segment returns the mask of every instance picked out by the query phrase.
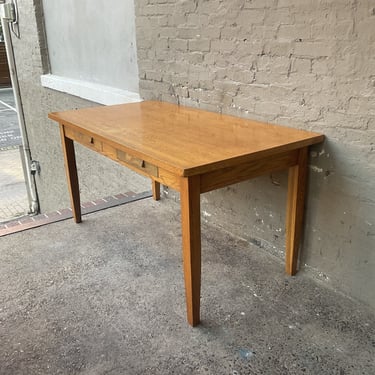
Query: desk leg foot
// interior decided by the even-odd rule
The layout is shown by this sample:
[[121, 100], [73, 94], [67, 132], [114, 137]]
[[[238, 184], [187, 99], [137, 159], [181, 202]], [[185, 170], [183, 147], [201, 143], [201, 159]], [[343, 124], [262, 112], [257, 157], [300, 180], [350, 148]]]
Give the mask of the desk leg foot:
[[75, 153], [73, 140], [70, 139], [65, 136], [64, 127], [61, 123], [60, 125], [60, 132], [61, 138], [64, 157], [65, 167], [70, 197], [73, 216], [76, 223], [80, 223], [82, 221], [81, 214], [80, 198], [78, 177], [76, 165]]
[[201, 275], [201, 238], [200, 215], [200, 180], [199, 176], [181, 178], [181, 188], [180, 192], [181, 204], [181, 218], [182, 228], [183, 250], [184, 275], [185, 283], [187, 314], [188, 321], [191, 326], [195, 326], [199, 324], [200, 320], [200, 297]]
[[304, 214], [305, 195], [307, 175], [307, 156], [308, 148], [306, 147], [299, 151], [298, 164], [289, 168], [288, 185], [288, 191], [286, 216], [286, 273], [290, 275], [295, 275], [297, 271], [297, 267], [298, 257]]
[[152, 189], [153, 199], [156, 201], [160, 200], [160, 183], [156, 181], [152, 180]]

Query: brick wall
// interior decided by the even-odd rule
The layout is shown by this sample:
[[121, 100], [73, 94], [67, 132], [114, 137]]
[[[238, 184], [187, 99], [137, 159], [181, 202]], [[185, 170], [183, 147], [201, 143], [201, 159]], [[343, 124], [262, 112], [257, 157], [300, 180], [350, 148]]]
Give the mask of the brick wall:
[[[213, 0], [136, 0], [137, 43], [141, 94], [144, 98], [174, 102], [204, 109], [322, 132], [327, 136], [326, 144], [311, 150], [308, 209], [301, 266], [353, 296], [375, 307], [375, 288], [366, 288], [369, 283], [375, 286], [375, 113], [375, 2], [368, 0], [233, 0], [229, 1]], [[284, 244], [284, 207], [286, 187], [286, 175], [281, 173], [233, 186], [224, 191], [203, 195], [204, 218], [278, 255]]]

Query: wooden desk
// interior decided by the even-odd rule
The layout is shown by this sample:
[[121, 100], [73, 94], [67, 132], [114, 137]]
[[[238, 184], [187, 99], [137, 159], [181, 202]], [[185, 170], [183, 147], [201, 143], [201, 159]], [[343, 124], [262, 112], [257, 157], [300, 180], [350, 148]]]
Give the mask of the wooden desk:
[[308, 151], [308, 146], [323, 141], [324, 136], [320, 134], [232, 117], [162, 102], [150, 102], [145, 102], [50, 113], [49, 117], [59, 123], [72, 209], [75, 221], [81, 223], [80, 199], [74, 147], [74, 141], [110, 158], [139, 173], [152, 179], [153, 196], [156, 201], [160, 198], [160, 183], [180, 191], [184, 273], [188, 322], [194, 327], [200, 320], [201, 249], [200, 194], [261, 175], [289, 168], [286, 228], [286, 272], [290, 275], [296, 274], [299, 243], [303, 220]]

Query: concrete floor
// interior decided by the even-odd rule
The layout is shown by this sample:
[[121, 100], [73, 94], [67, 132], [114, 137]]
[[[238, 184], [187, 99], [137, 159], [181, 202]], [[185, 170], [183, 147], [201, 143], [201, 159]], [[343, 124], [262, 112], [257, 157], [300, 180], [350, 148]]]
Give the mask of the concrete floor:
[[85, 216], [83, 224], [77, 225], [71, 220], [4, 237], [0, 241], [0, 375], [33, 374], [323, 374], [375, 374], [375, 313], [309, 278], [303, 271], [295, 277], [286, 277], [282, 262], [239, 239], [234, 238], [215, 227], [202, 225], [203, 263], [201, 325], [193, 329], [186, 323], [181, 255], [181, 241], [178, 204], [170, 200], [154, 201], [147, 199]]
[[26, 187], [19, 149], [10, 149], [8, 150], [0, 151], [0, 223], [8, 221], [14, 218], [22, 216], [27, 214], [29, 204], [28, 200]]

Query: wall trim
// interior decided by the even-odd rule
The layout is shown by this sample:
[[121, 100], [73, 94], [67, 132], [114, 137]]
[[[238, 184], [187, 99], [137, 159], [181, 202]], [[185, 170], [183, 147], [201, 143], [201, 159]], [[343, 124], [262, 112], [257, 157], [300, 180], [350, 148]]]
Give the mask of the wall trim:
[[42, 86], [48, 88], [83, 98], [100, 104], [109, 105], [138, 102], [142, 101], [142, 100], [138, 93], [112, 87], [90, 82], [59, 76], [52, 74], [46, 74], [41, 76], [41, 82]]

